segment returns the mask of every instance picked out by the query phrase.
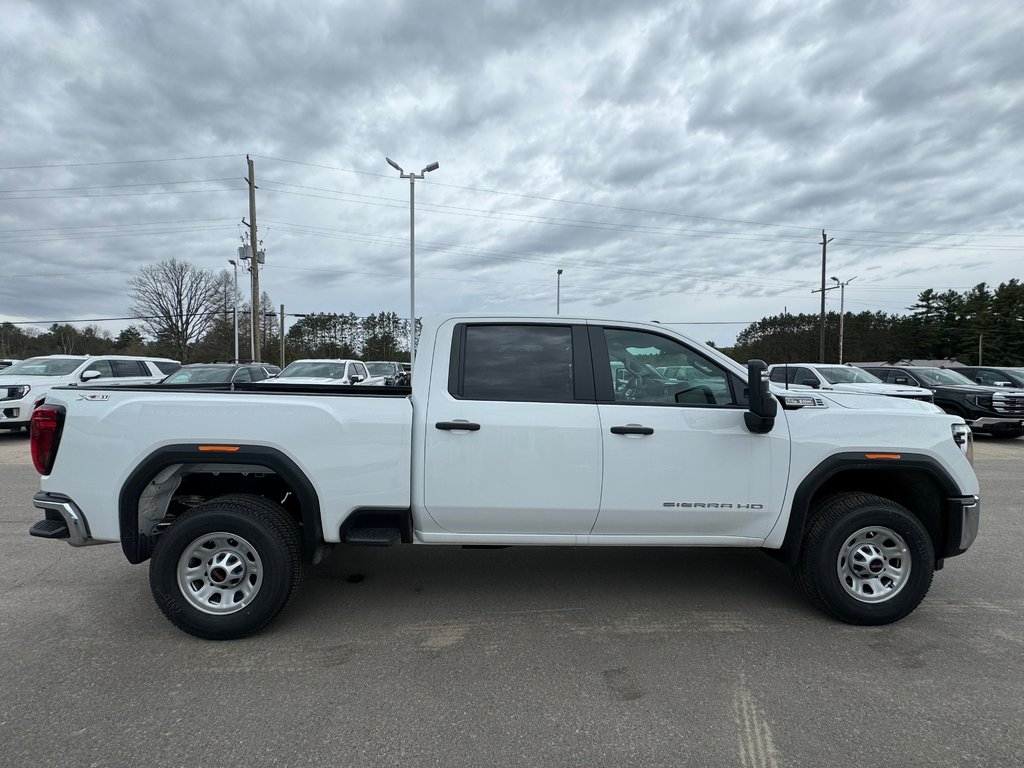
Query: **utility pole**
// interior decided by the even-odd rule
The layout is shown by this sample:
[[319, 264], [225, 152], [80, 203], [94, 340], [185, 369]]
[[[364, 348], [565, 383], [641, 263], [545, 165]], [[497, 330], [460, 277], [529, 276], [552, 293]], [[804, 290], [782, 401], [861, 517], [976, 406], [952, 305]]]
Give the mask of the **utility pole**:
[[824, 228], [822, 234], [821, 282], [820, 291], [821, 295], [820, 310], [820, 332], [819, 363], [825, 363], [825, 302], [826, 282], [826, 252], [827, 244], [835, 238], [827, 238]]
[[258, 241], [257, 237], [254, 166], [252, 158], [247, 154], [248, 175], [246, 180], [249, 188], [249, 219], [250, 243], [252, 256], [251, 261], [251, 288], [252, 352], [254, 362], [260, 362], [261, 358], [260, 329], [260, 310]]
[[563, 273], [563, 269], [558, 269], [556, 275], [556, 315], [560, 315], [560, 278]]
[[283, 370], [285, 366], [285, 305], [281, 303], [280, 308], [280, 366]]
[[840, 321], [839, 324], [839, 364], [843, 364], [844, 321], [844, 311], [845, 287], [851, 282], [856, 279], [856, 276], [842, 283], [837, 277], [832, 276], [831, 279], [836, 282], [841, 291]]

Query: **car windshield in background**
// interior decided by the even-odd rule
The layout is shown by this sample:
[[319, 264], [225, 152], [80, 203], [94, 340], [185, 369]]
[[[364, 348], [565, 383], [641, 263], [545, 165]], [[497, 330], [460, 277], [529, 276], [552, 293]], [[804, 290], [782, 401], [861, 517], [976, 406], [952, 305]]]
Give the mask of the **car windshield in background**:
[[394, 375], [396, 371], [394, 366], [388, 363], [366, 363], [366, 366], [371, 376], [385, 376]]
[[930, 368], [918, 368], [913, 371], [915, 376], [930, 386], [951, 385], [962, 385], [977, 386], [977, 383], [960, 374], [946, 369]]
[[0, 371], [0, 376], [10, 376], [14, 375], [29, 376], [61, 376], [70, 374], [83, 363], [83, 359], [65, 358], [32, 358], [11, 366]]
[[289, 364], [276, 378], [307, 377], [340, 379], [344, 378], [346, 366], [342, 363], [320, 362], [296, 362]]
[[843, 366], [817, 366], [817, 370], [823, 378], [831, 384], [850, 383], [857, 383], [878, 384], [883, 383], [880, 379], [867, 372], [855, 367]]
[[199, 366], [197, 367], [184, 367], [165, 379], [162, 383], [169, 384], [177, 384], [222, 383], [229, 382], [234, 371], [233, 367], [215, 366]]

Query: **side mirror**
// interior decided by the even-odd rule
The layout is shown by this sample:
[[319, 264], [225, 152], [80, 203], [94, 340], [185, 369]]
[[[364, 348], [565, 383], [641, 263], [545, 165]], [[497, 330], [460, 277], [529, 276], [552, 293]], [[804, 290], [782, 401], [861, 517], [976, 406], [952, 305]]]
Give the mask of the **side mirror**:
[[353, 374], [350, 378], [350, 384], [357, 384], [363, 381], [363, 377], [357, 374]]
[[82, 381], [89, 381], [94, 380], [101, 377], [102, 375], [101, 371], [91, 370], [87, 370], [80, 377]]
[[770, 395], [769, 380], [767, 374], [767, 365], [763, 360], [748, 360], [748, 377], [747, 386], [749, 399], [748, 412], [744, 414], [745, 425], [750, 432], [757, 434], [766, 434], [773, 429], [778, 408], [778, 402]]
[[818, 380], [810, 378], [806, 378], [798, 382], [799, 384], [804, 386], [808, 386], [815, 389], [820, 388], [820, 383]]

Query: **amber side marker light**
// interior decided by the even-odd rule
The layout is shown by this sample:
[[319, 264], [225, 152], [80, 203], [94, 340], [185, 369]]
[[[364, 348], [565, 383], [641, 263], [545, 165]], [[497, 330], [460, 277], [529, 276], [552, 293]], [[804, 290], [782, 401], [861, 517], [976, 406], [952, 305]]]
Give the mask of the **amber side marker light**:
[[239, 451], [240, 447], [238, 446], [222, 445], [200, 445], [197, 447], [199, 452], [222, 452], [233, 453]]
[[901, 454], [887, 453], [868, 453], [864, 456], [870, 460], [901, 460]]

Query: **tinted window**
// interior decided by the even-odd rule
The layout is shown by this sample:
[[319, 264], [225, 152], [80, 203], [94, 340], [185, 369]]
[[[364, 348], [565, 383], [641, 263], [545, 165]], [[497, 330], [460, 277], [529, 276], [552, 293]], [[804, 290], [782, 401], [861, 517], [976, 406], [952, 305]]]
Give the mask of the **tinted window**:
[[114, 360], [110, 362], [116, 377], [146, 377], [151, 376], [149, 369], [142, 361], [130, 360]]
[[181, 368], [180, 364], [176, 362], [166, 361], [152, 361], [154, 365], [158, 368], [160, 372], [166, 375], [174, 372]]
[[781, 383], [785, 383], [787, 368], [785, 367], [778, 367], [772, 369], [769, 377], [772, 382]]
[[489, 325], [466, 327], [462, 396], [467, 399], [546, 402], [565, 402], [573, 400], [572, 342], [571, 329], [566, 326], [514, 325]]
[[249, 369], [244, 367], [238, 369], [235, 373], [232, 380], [236, 382], [248, 382], [252, 381], [252, 377]]

